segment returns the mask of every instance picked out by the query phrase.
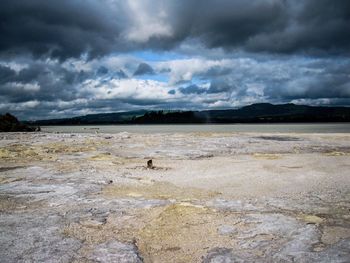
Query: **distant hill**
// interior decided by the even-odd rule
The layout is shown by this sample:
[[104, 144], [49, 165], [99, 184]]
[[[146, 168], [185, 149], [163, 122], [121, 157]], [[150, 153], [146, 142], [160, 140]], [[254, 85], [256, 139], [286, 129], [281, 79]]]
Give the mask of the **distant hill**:
[[206, 118], [209, 122], [220, 123], [243, 122], [244, 123], [275, 122], [350, 122], [350, 107], [316, 107], [303, 105], [287, 104], [274, 105], [267, 103], [262, 103], [258, 104], [254, 104], [234, 110], [202, 111], [195, 114], [202, 119]]
[[100, 124], [161, 124], [216, 123], [277, 123], [300, 122], [350, 122], [350, 107], [318, 107], [290, 104], [285, 104], [275, 105], [267, 103], [254, 104], [237, 109], [219, 110], [191, 111], [177, 111], [173, 112], [155, 111], [137, 111], [118, 113], [95, 114], [65, 119], [43, 120], [32, 122], [30, 124], [43, 125], [77, 125]]
[[102, 124], [117, 124], [126, 123], [130, 121], [135, 118], [142, 116], [148, 111], [145, 110], [139, 110], [141, 111], [120, 112], [116, 113], [112, 113], [92, 114], [81, 116], [71, 118], [55, 119], [41, 120], [25, 122], [27, 123], [39, 125], [79, 125]]

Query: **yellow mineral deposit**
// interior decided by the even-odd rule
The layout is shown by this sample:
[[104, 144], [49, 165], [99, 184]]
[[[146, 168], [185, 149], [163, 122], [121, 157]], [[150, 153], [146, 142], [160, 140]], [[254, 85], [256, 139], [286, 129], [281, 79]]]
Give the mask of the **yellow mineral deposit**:
[[261, 153], [254, 153], [253, 156], [254, 157], [258, 159], [261, 159], [274, 160], [282, 158], [283, 157], [279, 154], [275, 154]]
[[207, 200], [219, 196], [219, 192], [202, 190], [197, 188], [185, 187], [187, 188], [179, 187], [169, 182], [164, 182], [144, 183], [143, 180], [140, 184], [134, 185], [124, 185], [120, 184], [116, 185], [110, 185], [106, 186], [103, 190], [103, 195], [110, 198], [119, 197], [135, 196], [150, 199], [174, 199], [179, 201], [184, 200]]

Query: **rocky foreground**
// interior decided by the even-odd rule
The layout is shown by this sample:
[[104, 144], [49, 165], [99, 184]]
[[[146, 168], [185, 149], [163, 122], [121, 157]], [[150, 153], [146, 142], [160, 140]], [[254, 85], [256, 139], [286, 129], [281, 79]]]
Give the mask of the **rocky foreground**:
[[[1, 133], [0, 138], [0, 262], [346, 262], [350, 261], [350, 134], [226, 134], [204, 133], [182, 134], [61, 134], [39, 133]], [[148, 159], [154, 160], [152, 169], [146, 168]]]

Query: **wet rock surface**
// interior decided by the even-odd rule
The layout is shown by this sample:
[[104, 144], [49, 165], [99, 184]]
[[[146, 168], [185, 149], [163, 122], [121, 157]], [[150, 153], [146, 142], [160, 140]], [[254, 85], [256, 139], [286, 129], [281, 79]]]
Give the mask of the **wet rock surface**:
[[[0, 135], [0, 262], [350, 262], [350, 180], [348, 172], [350, 167], [350, 135], [344, 134], [320, 135], [290, 134], [217, 134], [207, 133], [185, 134], [112, 134], [107, 136], [93, 134], [5, 133]], [[156, 169], [146, 169], [145, 164], [151, 158], [156, 161]]]

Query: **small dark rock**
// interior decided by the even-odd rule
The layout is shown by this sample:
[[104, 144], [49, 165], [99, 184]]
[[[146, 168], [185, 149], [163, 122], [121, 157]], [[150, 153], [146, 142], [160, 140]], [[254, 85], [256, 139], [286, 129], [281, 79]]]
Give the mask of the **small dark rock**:
[[147, 168], [149, 169], [153, 169], [154, 168], [152, 159], [150, 160], [148, 160], [147, 163]]

